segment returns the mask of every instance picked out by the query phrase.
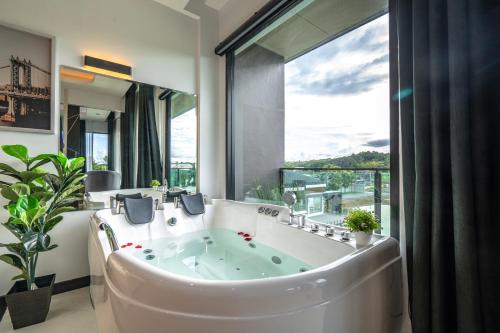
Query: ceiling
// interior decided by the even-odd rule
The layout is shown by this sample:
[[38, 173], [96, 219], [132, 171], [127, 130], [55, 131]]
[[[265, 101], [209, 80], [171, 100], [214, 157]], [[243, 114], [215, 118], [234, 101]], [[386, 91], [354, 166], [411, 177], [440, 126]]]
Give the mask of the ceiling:
[[110, 113], [110, 111], [106, 110], [102, 110], [84, 107], [80, 107], [80, 119], [83, 120], [94, 121], [98, 121], [102, 122], [106, 120], [106, 119]]
[[340, 35], [382, 13], [387, 10], [388, 0], [306, 0], [255, 37], [252, 41], [246, 44], [247, 48], [252, 42], [283, 56], [285, 61], [289, 61]]
[[[84, 80], [66, 76], [62, 75], [61, 76], [62, 87], [64, 88], [84, 90], [90, 92], [120, 97], [123, 97], [131, 85], [132, 83], [128, 81], [122, 79], [114, 78], [102, 75], [96, 74], [91, 74], [90, 75], [94, 79], [90, 80]], [[80, 72], [89, 75], [89, 73], [89, 72], [73, 69], [69, 69], [73, 72]]]

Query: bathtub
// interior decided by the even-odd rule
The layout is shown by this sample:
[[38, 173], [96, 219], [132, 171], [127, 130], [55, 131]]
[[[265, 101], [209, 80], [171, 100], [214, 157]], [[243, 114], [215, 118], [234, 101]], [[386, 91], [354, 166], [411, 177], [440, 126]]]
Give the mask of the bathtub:
[[[145, 225], [130, 225], [123, 215], [112, 215], [109, 209], [96, 212], [89, 221], [89, 259], [91, 274], [91, 297], [96, 313], [99, 331], [105, 333], [121, 332], [228, 333], [304, 333], [359, 332], [388, 333], [401, 331], [403, 307], [402, 297], [401, 259], [397, 240], [386, 237], [376, 237], [368, 247], [356, 249], [353, 242], [341, 242], [338, 235], [326, 238], [322, 231], [315, 233], [287, 225], [289, 212], [286, 208], [267, 205], [263, 206], [277, 211], [273, 215], [258, 211], [262, 204], [251, 204], [216, 199], [207, 207], [204, 216], [189, 216], [171, 204], [166, 204], [163, 210], [156, 211], [154, 221]], [[179, 275], [150, 264], [134, 256], [135, 244], [167, 237], [180, 237], [197, 230], [221, 228], [235, 232], [244, 231], [254, 236], [254, 240], [294, 257], [314, 267], [307, 271], [287, 275], [248, 280], [208, 280]], [[119, 248], [114, 252], [105, 233], [97, 226], [106, 222], [114, 231]], [[178, 220], [175, 226], [170, 226], [166, 221], [173, 216]]]

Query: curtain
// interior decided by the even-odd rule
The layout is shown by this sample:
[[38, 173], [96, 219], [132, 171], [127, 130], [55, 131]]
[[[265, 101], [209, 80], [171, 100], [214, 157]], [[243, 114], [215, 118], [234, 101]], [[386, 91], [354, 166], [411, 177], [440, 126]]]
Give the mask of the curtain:
[[110, 113], [107, 118], [108, 148], [108, 154], [107, 169], [109, 170], [113, 170], [115, 169], [114, 162], [114, 137], [115, 125], [114, 127], [115, 116], [114, 112], [110, 112]]
[[[79, 152], [80, 156], [87, 158], [87, 154], [86, 143], [87, 142], [86, 137], [86, 121], [84, 120], [79, 120]], [[88, 161], [86, 161], [85, 165], [84, 163], [83, 171], [86, 172], [87, 170]]]
[[156, 123], [155, 114], [155, 100], [154, 87], [146, 84], [140, 84], [138, 94], [138, 112], [139, 116], [138, 127], [138, 160], [137, 183], [137, 188], [149, 187], [151, 180], [157, 180], [161, 182], [162, 178], [162, 169], [160, 149]]
[[121, 114], [120, 123], [120, 138], [121, 160], [121, 170], [122, 182], [121, 186], [123, 189], [134, 188], [134, 153], [135, 139], [136, 117], [136, 85], [133, 83], [125, 95], [125, 112]]
[[500, 163], [499, 158], [500, 132], [500, 50], [500, 3], [496, 0], [393, 0], [390, 13], [397, 23], [399, 95], [392, 97], [399, 100], [401, 123], [402, 164], [407, 260], [411, 320], [414, 333], [443, 332], [500, 332], [500, 268], [498, 264], [500, 252], [500, 220], [495, 211], [500, 207]]

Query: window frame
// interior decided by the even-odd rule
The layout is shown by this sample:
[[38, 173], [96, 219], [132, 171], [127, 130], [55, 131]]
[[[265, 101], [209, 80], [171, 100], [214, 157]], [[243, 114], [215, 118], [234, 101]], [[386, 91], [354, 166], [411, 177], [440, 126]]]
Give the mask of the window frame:
[[[217, 55], [225, 56], [226, 98], [226, 188], [225, 198], [231, 200], [235, 200], [235, 159], [234, 106], [233, 101], [235, 53], [238, 48], [302, 1], [284, 1], [272, 0], [214, 49]], [[385, 14], [389, 14], [389, 90], [390, 146], [390, 221], [390, 236], [400, 240], [400, 149], [399, 124], [400, 119], [399, 112], [399, 100], [392, 97], [398, 95], [399, 87], [397, 29], [397, 0], [388, 0], [388, 9], [377, 14], [341, 33], [326, 40], [316, 48], [357, 28]]]

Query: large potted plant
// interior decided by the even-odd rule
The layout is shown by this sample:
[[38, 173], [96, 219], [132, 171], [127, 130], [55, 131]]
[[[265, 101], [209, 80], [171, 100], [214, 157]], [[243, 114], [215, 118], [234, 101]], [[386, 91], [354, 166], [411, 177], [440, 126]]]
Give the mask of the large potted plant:
[[[44, 321], [49, 310], [55, 274], [43, 277], [36, 277], [37, 262], [40, 254], [58, 247], [51, 242], [50, 231], [63, 220], [62, 213], [74, 210], [72, 204], [81, 199], [82, 180], [86, 177], [82, 170], [85, 161], [82, 157], [70, 159], [63, 154], [43, 154], [33, 157], [29, 157], [27, 147], [20, 145], [4, 145], [0, 148], [7, 154], [20, 161], [22, 166], [19, 170], [14, 167], [4, 163], [0, 163], [0, 193], [8, 202], [4, 207], [8, 212], [8, 219], [1, 224], [12, 233], [17, 241], [0, 245], [10, 253], [0, 255], [0, 260], [20, 270], [20, 274], [15, 276], [12, 280], [18, 280], [6, 297], [6, 302], [14, 329], [30, 325]], [[50, 172], [42, 167], [46, 165], [52, 165], [55, 173]]]
[[371, 212], [359, 209], [352, 209], [347, 215], [344, 220], [344, 226], [348, 228], [352, 232], [355, 234], [356, 244], [357, 247], [361, 247], [365, 246], [369, 244], [372, 238], [373, 230], [381, 229], [381, 225], [375, 215]]

